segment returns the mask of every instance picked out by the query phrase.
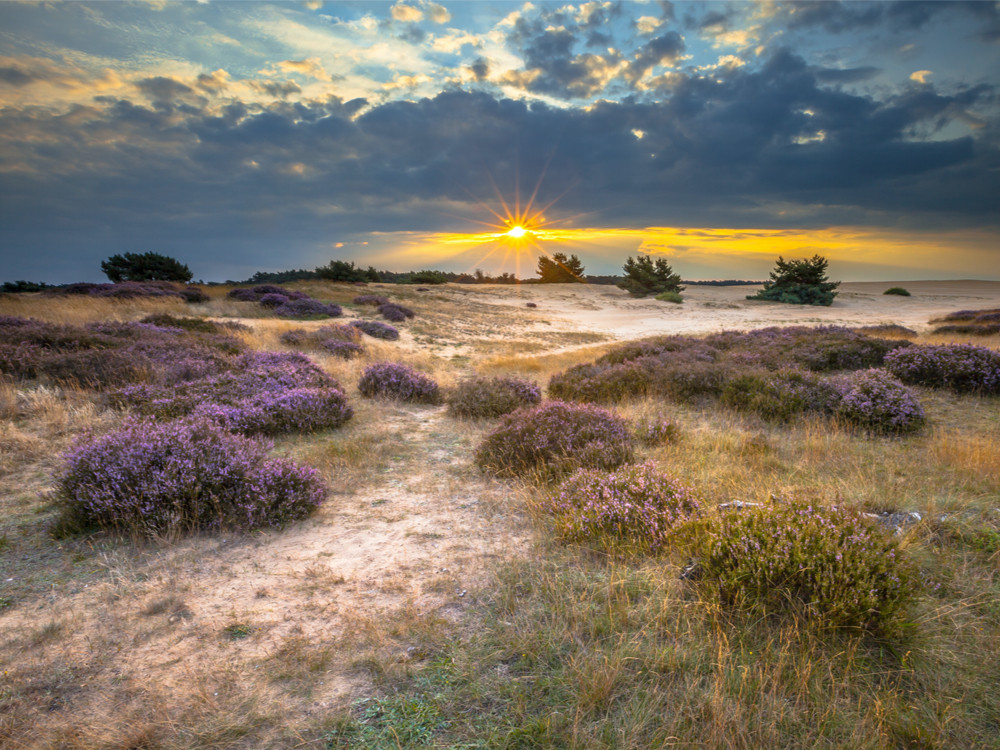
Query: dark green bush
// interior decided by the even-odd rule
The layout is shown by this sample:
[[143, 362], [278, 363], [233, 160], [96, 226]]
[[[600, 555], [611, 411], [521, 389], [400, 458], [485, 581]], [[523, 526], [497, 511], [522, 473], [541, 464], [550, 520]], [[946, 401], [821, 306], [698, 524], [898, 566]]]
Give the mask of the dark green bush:
[[911, 296], [911, 294], [905, 288], [899, 287], [891, 287], [883, 292], [884, 295]]
[[735, 375], [725, 386], [721, 395], [722, 403], [737, 410], [751, 412], [771, 421], [787, 421], [799, 414], [807, 412], [830, 413], [839, 401], [839, 393], [834, 385], [812, 374], [796, 370], [786, 370], [777, 372], [756, 371]]
[[742, 508], [723, 515], [710, 529], [703, 569], [727, 604], [764, 613], [792, 610], [825, 626], [859, 627], [879, 631], [891, 631], [901, 623], [904, 609], [915, 593], [914, 577], [895, 540], [859, 513], [843, 509], [818, 507], [797, 502], [764, 507]]

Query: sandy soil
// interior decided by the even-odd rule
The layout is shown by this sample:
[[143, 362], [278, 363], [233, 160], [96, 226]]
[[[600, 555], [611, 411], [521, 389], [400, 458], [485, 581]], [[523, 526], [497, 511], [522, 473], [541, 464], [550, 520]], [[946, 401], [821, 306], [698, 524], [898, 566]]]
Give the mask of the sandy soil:
[[[472, 297], [487, 304], [519, 306], [532, 301], [538, 305], [537, 314], [546, 323], [557, 323], [588, 331], [600, 332], [624, 339], [671, 333], [704, 333], [727, 329], [750, 329], [776, 325], [805, 324], [841, 324], [854, 326], [896, 323], [923, 333], [932, 329], [929, 320], [955, 310], [1000, 307], [1000, 281], [912, 281], [908, 282], [844, 282], [833, 304], [829, 308], [749, 301], [745, 298], [760, 288], [753, 286], [689, 286], [683, 294], [685, 302], [679, 305], [631, 297], [623, 290], [608, 285], [553, 285], [460, 287], [451, 284], [448, 293]], [[911, 292], [911, 297], [885, 295], [883, 291], [894, 286], [902, 286]]]

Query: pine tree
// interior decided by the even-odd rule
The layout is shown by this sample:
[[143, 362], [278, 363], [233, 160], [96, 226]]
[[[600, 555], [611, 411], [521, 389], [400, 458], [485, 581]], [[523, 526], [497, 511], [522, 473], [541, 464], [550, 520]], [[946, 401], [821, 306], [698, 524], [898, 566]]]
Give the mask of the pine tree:
[[190, 281], [193, 275], [188, 266], [170, 257], [151, 252], [141, 254], [129, 253], [114, 255], [101, 262], [101, 269], [112, 283], [118, 283], [125, 281], [166, 281], [186, 283]]
[[623, 266], [625, 278], [617, 285], [636, 297], [643, 297], [653, 294], [660, 294], [664, 292], [680, 293], [685, 288], [680, 285], [681, 279], [680, 275], [674, 273], [670, 265], [665, 258], [656, 258], [655, 262], [650, 255], [638, 254], [634, 261], [630, 255]]
[[556, 283], [585, 282], [584, 275], [584, 267], [579, 259], [575, 254], [568, 257], [562, 252], [552, 253], [551, 258], [542, 255], [538, 260], [537, 274], [541, 277], [541, 283]]
[[830, 282], [826, 274], [828, 260], [816, 254], [810, 259], [792, 260], [786, 261], [779, 255], [775, 268], [770, 274], [770, 279], [756, 295], [748, 295], [746, 299], [758, 299], [785, 303], [830, 306], [836, 294], [835, 290], [841, 282]]

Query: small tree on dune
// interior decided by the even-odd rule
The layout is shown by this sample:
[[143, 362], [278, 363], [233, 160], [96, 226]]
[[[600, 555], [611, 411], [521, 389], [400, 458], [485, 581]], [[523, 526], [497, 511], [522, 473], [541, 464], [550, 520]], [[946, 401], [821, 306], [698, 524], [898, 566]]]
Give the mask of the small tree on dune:
[[114, 255], [101, 262], [101, 269], [112, 283], [119, 283], [125, 281], [166, 281], [186, 283], [192, 279], [193, 275], [188, 266], [170, 257], [151, 252], [141, 253], [127, 253]]
[[584, 282], [584, 267], [579, 259], [575, 254], [568, 257], [562, 252], [552, 253], [551, 258], [543, 255], [538, 260], [537, 274], [541, 277], [540, 281], [544, 283], [557, 283]]
[[629, 292], [632, 296], [640, 297], [667, 292], [680, 293], [685, 288], [680, 285], [681, 279], [679, 274], [674, 273], [670, 265], [665, 258], [658, 258], [654, 261], [650, 255], [638, 254], [634, 261], [630, 255], [623, 266], [625, 277], [617, 286]]
[[826, 274], [828, 260], [816, 254], [810, 259], [792, 260], [786, 261], [779, 256], [775, 268], [770, 274], [770, 279], [756, 295], [748, 295], [746, 299], [756, 299], [786, 303], [829, 306], [836, 295], [835, 290], [841, 282], [830, 282]]

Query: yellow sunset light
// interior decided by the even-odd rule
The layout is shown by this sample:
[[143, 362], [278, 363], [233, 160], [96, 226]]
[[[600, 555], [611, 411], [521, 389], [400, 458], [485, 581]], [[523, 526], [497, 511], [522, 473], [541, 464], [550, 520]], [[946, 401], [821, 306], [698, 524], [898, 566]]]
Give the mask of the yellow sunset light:
[[528, 232], [525, 228], [519, 225], [514, 225], [510, 230], [506, 232], [506, 235], [512, 238], [517, 239], [524, 237]]

